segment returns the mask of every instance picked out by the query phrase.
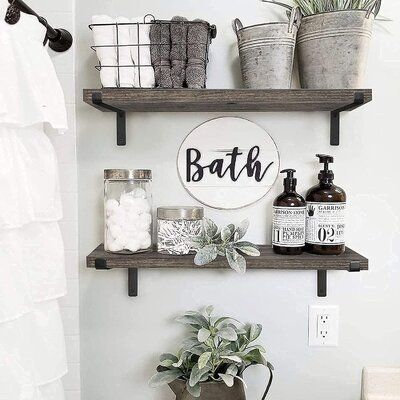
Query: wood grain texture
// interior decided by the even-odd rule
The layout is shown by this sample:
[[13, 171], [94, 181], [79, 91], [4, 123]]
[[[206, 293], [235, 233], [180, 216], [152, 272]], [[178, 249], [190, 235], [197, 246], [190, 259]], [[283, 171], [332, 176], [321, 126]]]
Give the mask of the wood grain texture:
[[92, 103], [92, 93], [97, 92], [102, 93], [102, 98], [104, 103], [125, 111], [148, 112], [226, 112], [247, 111], [262, 112], [295, 111], [332, 111], [353, 103], [355, 93], [360, 92], [364, 94], [365, 103], [372, 101], [372, 90], [368, 89], [353, 90], [349, 89], [325, 90], [263, 90], [241, 89], [205, 89], [201, 90], [181, 89], [131, 89], [116, 88], [112, 89], [84, 89], [83, 94], [84, 101], [102, 111], [108, 111]]
[[[321, 256], [305, 253], [299, 256], [290, 257], [286, 256], [276, 255], [273, 251], [271, 246], [260, 246], [261, 253], [261, 257], [247, 257], [247, 266], [248, 270], [257, 269], [288, 270], [349, 270], [350, 262], [359, 262], [360, 270], [368, 270], [368, 260], [364, 257], [350, 249], [346, 249], [345, 254], [338, 256]], [[203, 267], [196, 266], [193, 262], [194, 255], [180, 256], [173, 256], [160, 254], [154, 251], [130, 255], [124, 255], [109, 253], [105, 252], [103, 245], [99, 245], [87, 258], [87, 267], [91, 268], [95, 268], [96, 261], [110, 269], [117, 268], [180, 268], [207, 269], [222, 269], [229, 268], [226, 259], [220, 257], [212, 263]]]

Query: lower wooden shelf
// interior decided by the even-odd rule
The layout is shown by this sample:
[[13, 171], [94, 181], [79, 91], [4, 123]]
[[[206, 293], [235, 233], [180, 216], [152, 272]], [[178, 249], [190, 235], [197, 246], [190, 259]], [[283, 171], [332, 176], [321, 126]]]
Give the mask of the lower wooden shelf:
[[[368, 270], [369, 263], [367, 258], [348, 248], [346, 250], [344, 254], [337, 256], [322, 256], [305, 253], [298, 256], [282, 256], [274, 253], [271, 246], [260, 246], [261, 255], [258, 257], [247, 257], [247, 267], [248, 271], [261, 269], [272, 270], [314, 270], [318, 271], [318, 288], [317, 292], [319, 297], [326, 297], [327, 293], [327, 270], [342, 270], [352, 272], [359, 272], [364, 270]], [[138, 268], [156, 268], [163, 269], [170, 268], [217, 269], [229, 269], [226, 259], [220, 257], [212, 263], [202, 267], [196, 266], [193, 261], [193, 255], [182, 256], [166, 255], [153, 251], [130, 255], [109, 253], [104, 250], [104, 246], [100, 244], [91, 254], [87, 256], [87, 267], [102, 270], [106, 270], [118, 268], [128, 268], [129, 296], [137, 296], [138, 290]]]

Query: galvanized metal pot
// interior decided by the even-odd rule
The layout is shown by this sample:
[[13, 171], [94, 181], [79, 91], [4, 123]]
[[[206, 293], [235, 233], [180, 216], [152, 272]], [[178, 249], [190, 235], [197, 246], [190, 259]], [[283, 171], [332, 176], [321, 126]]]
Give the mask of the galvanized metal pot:
[[[225, 382], [206, 382], [200, 383], [201, 389], [201, 395], [197, 399], [190, 395], [186, 388], [186, 381], [182, 379], [177, 379], [168, 385], [176, 396], [176, 400], [246, 400], [245, 388], [243, 382], [237, 379], [234, 380], [234, 385], [231, 387], [226, 386]], [[267, 366], [270, 374], [269, 380], [266, 388], [261, 400], [265, 400], [267, 396], [273, 380], [273, 368], [269, 363]]]
[[329, 12], [303, 17], [297, 39], [297, 47], [300, 81], [302, 89], [344, 89], [361, 88], [363, 84], [373, 26], [375, 15], [379, 10], [380, 1], [378, 0], [374, 15], [373, 10], [344, 10]]
[[233, 387], [227, 387], [224, 382], [207, 382], [201, 383], [201, 394], [200, 398], [194, 398], [187, 392], [186, 387], [186, 381], [178, 379], [173, 382], [168, 386], [172, 389], [176, 396], [176, 400], [242, 400], [246, 400], [245, 390], [242, 382], [236, 379]]
[[290, 22], [285, 22], [268, 23], [244, 27], [239, 19], [233, 20], [233, 28], [237, 36], [243, 83], [246, 88], [257, 89], [289, 89], [291, 85], [296, 38], [301, 14], [296, 6], [291, 12]]

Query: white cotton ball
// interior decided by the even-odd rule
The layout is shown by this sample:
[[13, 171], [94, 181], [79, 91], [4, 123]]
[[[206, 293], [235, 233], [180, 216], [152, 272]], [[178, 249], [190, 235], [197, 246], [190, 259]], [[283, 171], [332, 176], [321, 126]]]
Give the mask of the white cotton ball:
[[139, 218], [138, 227], [140, 231], [147, 231], [150, 229], [151, 221], [152, 223], [152, 218], [151, 214], [147, 213], [142, 213]]
[[131, 237], [135, 237], [137, 236], [139, 231], [137, 226], [135, 225], [128, 225], [124, 227], [124, 230], [127, 236]]
[[108, 244], [108, 250], [113, 252], [117, 252], [123, 250], [123, 247], [118, 241], [114, 241]]
[[132, 193], [135, 198], [137, 198], [146, 199], [147, 195], [145, 190], [141, 188], [135, 188]]
[[132, 240], [134, 241], [137, 240], [138, 233], [136, 232], [138, 231], [126, 231], [125, 234], [124, 238], [125, 240], [125, 246], [129, 246], [128, 245]]
[[135, 208], [140, 211], [139, 212], [140, 214], [142, 213], [146, 213], [150, 212], [151, 206], [150, 208], [150, 203], [145, 199], [139, 198], [135, 198], [134, 200]]
[[124, 210], [119, 207], [119, 208], [115, 210], [113, 214], [107, 218], [107, 226], [116, 225], [123, 225], [126, 219], [126, 214]]
[[135, 239], [131, 239], [127, 244], [126, 248], [132, 252], [136, 252], [138, 251], [140, 247], [140, 243], [136, 240]]
[[116, 240], [116, 241], [121, 248], [122, 246], [122, 249], [126, 249], [128, 243], [130, 239], [128, 235], [123, 232]]
[[142, 249], [146, 249], [150, 248], [152, 243], [151, 236], [151, 235], [147, 233], [147, 236], [142, 240], [141, 240], [140, 244], [140, 248]]
[[139, 233], [138, 231], [137, 237], [140, 242], [142, 242], [149, 239], [148, 238], [152, 239], [151, 238], [150, 233], [147, 231], [140, 231]]
[[122, 235], [122, 229], [121, 225], [120, 225], [113, 223], [108, 226], [108, 228], [110, 233], [113, 238], [116, 239]]
[[119, 204], [117, 200], [113, 199], [109, 199], [106, 203], [105, 206], [106, 214], [107, 216], [111, 216], [119, 207]]
[[122, 194], [120, 198], [120, 205], [125, 209], [132, 209], [134, 202], [135, 199], [129, 193], [127, 194]]
[[132, 225], [134, 226], [138, 224], [140, 220], [140, 215], [134, 212], [130, 212], [126, 214], [125, 225], [129, 226]]
[[110, 233], [108, 229], [106, 232], [105, 238], [105, 242], [104, 244], [107, 249], [109, 245], [109, 244], [115, 241], [114, 240], [114, 239]]

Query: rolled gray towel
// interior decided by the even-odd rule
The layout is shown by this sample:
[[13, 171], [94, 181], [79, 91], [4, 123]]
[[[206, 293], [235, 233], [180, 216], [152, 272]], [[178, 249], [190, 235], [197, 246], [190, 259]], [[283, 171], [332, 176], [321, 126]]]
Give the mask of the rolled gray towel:
[[150, 36], [151, 58], [155, 73], [156, 86], [163, 88], [172, 88], [171, 70], [170, 55], [171, 49], [170, 24], [162, 22], [163, 23], [155, 21], [150, 28]]
[[187, 50], [187, 40], [188, 28], [187, 19], [184, 17], [177, 16], [172, 18], [171, 23], [171, 76], [174, 89], [175, 88], [182, 88], [184, 85], [186, 72]]
[[188, 44], [187, 49], [187, 59], [188, 57], [186, 72], [186, 80], [188, 88], [198, 89], [205, 88], [206, 82], [206, 73], [207, 51], [209, 36], [209, 24], [205, 21], [197, 19], [190, 23], [189, 22], [187, 40]]

